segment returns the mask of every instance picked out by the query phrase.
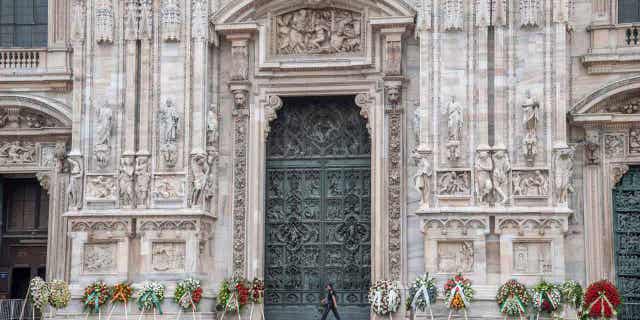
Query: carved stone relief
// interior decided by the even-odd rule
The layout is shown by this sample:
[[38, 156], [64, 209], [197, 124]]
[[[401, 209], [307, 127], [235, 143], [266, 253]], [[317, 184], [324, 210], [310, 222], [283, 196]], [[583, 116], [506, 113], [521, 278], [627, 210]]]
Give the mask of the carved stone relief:
[[476, 196], [479, 203], [483, 204], [487, 204], [491, 203], [491, 199], [494, 188], [494, 184], [492, 178], [492, 172], [494, 167], [490, 152], [483, 150], [478, 150], [476, 157], [475, 165], [476, 173]]
[[455, 96], [451, 96], [450, 102], [448, 103], [446, 108], [443, 109], [447, 116], [447, 130], [448, 130], [446, 147], [448, 152], [447, 158], [451, 161], [457, 161], [460, 156], [460, 146], [462, 139], [465, 120], [464, 119], [464, 109], [456, 100]]
[[190, 198], [190, 202], [192, 207], [200, 207], [203, 203], [205, 195], [209, 170], [210, 170], [209, 165], [207, 161], [207, 156], [203, 154], [197, 154], [192, 156], [191, 163], [192, 181], [192, 185]]
[[172, 168], [176, 166], [178, 159], [178, 140], [180, 136], [179, 127], [181, 117], [176, 108], [175, 104], [172, 99], [167, 99], [165, 103], [161, 106], [158, 114], [159, 130], [160, 150], [164, 163], [167, 167]]
[[111, 200], [115, 198], [115, 182], [113, 177], [109, 176], [94, 176], [88, 178], [87, 189], [87, 198], [97, 200]]
[[515, 242], [513, 245], [513, 272], [519, 274], [533, 274], [552, 273], [551, 246], [549, 242]]
[[231, 76], [232, 80], [248, 80], [249, 67], [248, 44], [249, 43], [245, 40], [241, 41], [233, 41], [231, 49], [232, 64], [233, 66]]
[[109, 160], [111, 155], [112, 141], [111, 141], [113, 129], [113, 110], [105, 101], [101, 106], [96, 109], [95, 118], [96, 116], [96, 127], [94, 139], [94, 155], [98, 165], [101, 168], [106, 168], [109, 164]]
[[388, 224], [389, 246], [389, 272], [392, 280], [401, 280], [401, 232], [400, 227], [401, 209], [402, 159], [402, 109], [400, 108], [401, 98], [401, 87], [399, 83], [390, 83], [385, 85], [385, 91], [387, 104], [385, 110], [389, 120], [389, 127], [388, 150], [389, 154], [388, 167], [388, 213], [389, 219]]
[[247, 191], [246, 187], [247, 181], [247, 158], [248, 124], [247, 91], [243, 89], [234, 89], [232, 92], [234, 96], [234, 109], [233, 113], [234, 119], [234, 169], [233, 192], [234, 196], [233, 203], [233, 268], [235, 272], [243, 273], [246, 267], [245, 247], [246, 221], [246, 203]]
[[71, 232], [97, 232], [104, 231], [126, 233], [130, 232], [130, 225], [131, 221], [129, 218], [117, 219], [107, 219], [99, 218], [91, 219], [84, 218], [80, 219], [71, 220]]
[[537, 100], [532, 97], [530, 91], [527, 91], [525, 101], [522, 105], [523, 113], [523, 126], [525, 133], [523, 141], [523, 154], [529, 165], [533, 164], [538, 151], [538, 144], [537, 131], [540, 120], [540, 116], [539, 112], [540, 106]]
[[136, 202], [137, 208], [146, 208], [148, 205], [148, 198], [151, 180], [150, 165], [148, 157], [144, 156], [139, 156], [136, 158], [135, 175], [135, 190]]
[[492, 157], [494, 168], [492, 174], [493, 183], [494, 189], [494, 198], [496, 204], [502, 204], [506, 203], [508, 199], [509, 181], [509, 173], [511, 169], [508, 153], [504, 150], [498, 150], [493, 153], [493, 157]]
[[192, 39], [203, 41], [207, 39], [208, 35], [208, 13], [207, 2], [209, 1], [203, 0], [193, 0], [191, 9], [192, 15], [191, 23], [192, 29]]
[[469, 196], [470, 190], [470, 171], [446, 171], [442, 172], [437, 172], [437, 191], [439, 195], [456, 196]]
[[182, 23], [182, 18], [180, 4], [179, 0], [163, 0], [161, 9], [160, 10], [160, 15], [162, 38], [165, 41], [179, 41]]
[[181, 176], [157, 176], [154, 183], [153, 196], [156, 199], [168, 200], [171, 199], [179, 199], [184, 197], [184, 178]]
[[523, 27], [537, 27], [539, 24], [539, 18], [541, 2], [540, 0], [520, 0], [519, 11], [520, 9], [520, 25]]
[[299, 54], [322, 54], [357, 53], [362, 51], [364, 22], [362, 13], [336, 8], [311, 9], [303, 8], [277, 16], [274, 21], [275, 37], [275, 44], [274, 49], [275, 53], [280, 55]]
[[98, 43], [113, 43], [114, 27], [114, 16], [112, 0], [98, 0], [96, 4], [95, 11], [95, 38]]
[[[265, 119], [268, 124], [277, 118], [277, 112], [283, 105], [283, 101], [278, 95], [272, 95], [268, 97], [267, 105], [266, 103], [265, 108]], [[267, 137], [270, 130], [270, 125], [267, 125], [265, 129], [265, 138]]]
[[116, 257], [117, 243], [88, 243], [84, 245], [83, 270], [84, 273], [99, 273], [103, 274], [110, 273], [115, 273], [117, 270]]
[[37, 112], [24, 109], [17, 107], [4, 107], [0, 112], [0, 129], [11, 129], [24, 128], [37, 129], [57, 127], [61, 126], [60, 122], [50, 116]]
[[69, 166], [69, 182], [67, 188], [68, 205], [70, 210], [79, 210], [82, 206], [82, 199], [83, 171], [80, 159], [71, 158], [67, 158]]
[[600, 155], [600, 137], [598, 131], [586, 131], [586, 137], [584, 146], [585, 152], [585, 159], [588, 165], [592, 165], [599, 164], [601, 156]]
[[564, 149], [560, 149], [556, 150], [555, 161], [555, 194], [558, 204], [568, 204], [568, 194], [573, 192], [572, 177], [573, 177], [575, 150], [572, 148], [568, 148]]
[[640, 153], [640, 129], [636, 128], [632, 128], [631, 130], [630, 128], [629, 139], [629, 153]]
[[437, 249], [438, 251], [437, 265], [439, 273], [448, 273], [448, 274], [461, 272], [464, 273], [468, 273], [473, 272], [474, 262], [474, 247], [472, 241], [439, 241]]
[[47, 172], [38, 172], [37, 174], [36, 172], [36, 177], [42, 188], [49, 193], [51, 182], [51, 173]]
[[550, 236], [556, 236], [565, 234], [568, 230], [568, 216], [526, 216], [511, 215], [507, 216], [496, 216], [495, 233], [515, 236], [538, 237], [549, 235]]
[[40, 164], [42, 167], [53, 168], [55, 165], [56, 160], [55, 159], [55, 151], [56, 146], [54, 145], [41, 145], [40, 152], [41, 156], [40, 157]]
[[549, 195], [549, 180], [548, 171], [544, 170], [522, 170], [512, 172], [512, 194], [517, 197], [543, 197]]
[[635, 114], [640, 112], [640, 98], [637, 98], [637, 96], [630, 97], [624, 98], [619, 101], [612, 102], [606, 101], [603, 102], [601, 107], [597, 108], [599, 113], [610, 113], [631, 114]]
[[[402, 48], [401, 35], [394, 37], [398, 39], [393, 41], [387, 39], [386, 43], [386, 47], [384, 61], [384, 71], [386, 75], [400, 75], [402, 70]], [[391, 39], [391, 35], [386, 37]]]
[[31, 164], [36, 165], [37, 155], [37, 147], [35, 143], [27, 141], [13, 140], [15, 141], [0, 141], [0, 165]]
[[207, 152], [217, 152], [218, 147], [219, 133], [219, 114], [217, 110], [217, 105], [210, 105], [208, 109], [207, 116], [207, 131], [206, 135], [207, 143]]
[[625, 145], [624, 144], [625, 136], [622, 134], [615, 134], [613, 135], [605, 135], [604, 138], [605, 153], [607, 157], [613, 157], [625, 154], [624, 153], [624, 149]]
[[132, 155], [127, 157], [122, 157], [120, 161], [120, 171], [118, 179], [119, 192], [119, 196], [120, 206], [123, 208], [130, 208], [134, 207], [135, 196], [134, 189], [134, 173], [135, 169], [134, 158]]
[[628, 172], [629, 168], [629, 166], [624, 164], [615, 164], [611, 166], [611, 170], [612, 186], [614, 186], [618, 184], [624, 175]]
[[154, 242], [152, 245], [152, 256], [151, 267], [153, 272], [184, 272], [185, 266], [186, 244], [183, 242]]
[[444, 29], [448, 31], [455, 31], [462, 30], [464, 22], [464, 7], [463, 0], [445, 0], [443, 4], [444, 6]]
[[151, 40], [153, 35], [153, 5], [152, 0], [140, 0], [139, 7], [138, 35], [139, 39]]
[[413, 184], [415, 188], [420, 194], [420, 208], [429, 208], [429, 200], [431, 191], [430, 187], [431, 183], [430, 181], [433, 174], [433, 170], [431, 166], [430, 160], [426, 157], [422, 156], [415, 159], [418, 167], [416, 173], [413, 177]]

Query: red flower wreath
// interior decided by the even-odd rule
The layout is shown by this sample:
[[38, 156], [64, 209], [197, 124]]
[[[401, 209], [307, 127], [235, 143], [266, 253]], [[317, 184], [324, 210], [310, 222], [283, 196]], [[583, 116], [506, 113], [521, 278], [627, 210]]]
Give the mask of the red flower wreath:
[[249, 299], [249, 288], [242, 282], [238, 282], [235, 286], [238, 292], [238, 301], [240, 306], [243, 306], [247, 304]]
[[619, 294], [615, 286], [610, 282], [606, 280], [601, 280], [591, 284], [585, 291], [584, 302], [584, 308], [589, 317], [598, 318], [605, 318], [609, 319], [617, 314], [617, 310], [621, 302]]

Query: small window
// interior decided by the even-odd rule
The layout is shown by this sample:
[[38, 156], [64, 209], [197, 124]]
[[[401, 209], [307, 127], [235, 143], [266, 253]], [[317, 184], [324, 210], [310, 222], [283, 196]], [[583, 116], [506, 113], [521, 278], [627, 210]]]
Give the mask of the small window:
[[640, 22], [640, 1], [636, 0], [618, 0], [618, 19], [619, 23], [629, 23]]
[[0, 0], [0, 47], [47, 47], [47, 37], [48, 15], [47, 0]]

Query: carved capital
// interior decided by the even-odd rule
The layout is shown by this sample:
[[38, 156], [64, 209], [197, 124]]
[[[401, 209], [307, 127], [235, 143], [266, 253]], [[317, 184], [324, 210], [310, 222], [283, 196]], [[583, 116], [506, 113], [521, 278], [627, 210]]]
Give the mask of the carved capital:
[[629, 168], [629, 166], [625, 164], [612, 164], [610, 170], [610, 174], [612, 183], [612, 187], [615, 187], [620, 181], [624, 175], [628, 172]]

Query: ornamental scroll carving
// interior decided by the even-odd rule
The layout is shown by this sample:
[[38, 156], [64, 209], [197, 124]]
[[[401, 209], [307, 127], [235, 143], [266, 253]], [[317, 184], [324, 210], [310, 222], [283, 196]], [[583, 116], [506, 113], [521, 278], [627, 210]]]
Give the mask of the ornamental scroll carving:
[[336, 8], [313, 9], [303, 8], [283, 14], [275, 18], [274, 22], [275, 38], [275, 53], [280, 55], [301, 54], [327, 54], [356, 53], [361, 52], [364, 41], [363, 23], [363, 15], [357, 12]]

